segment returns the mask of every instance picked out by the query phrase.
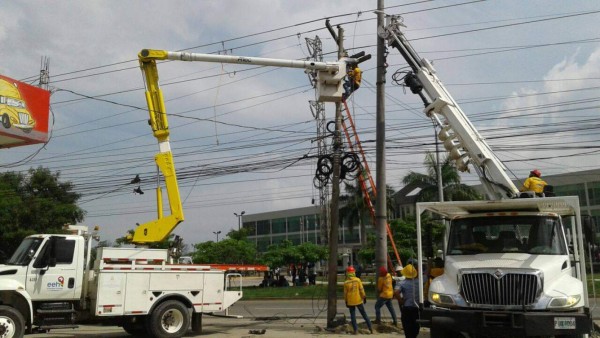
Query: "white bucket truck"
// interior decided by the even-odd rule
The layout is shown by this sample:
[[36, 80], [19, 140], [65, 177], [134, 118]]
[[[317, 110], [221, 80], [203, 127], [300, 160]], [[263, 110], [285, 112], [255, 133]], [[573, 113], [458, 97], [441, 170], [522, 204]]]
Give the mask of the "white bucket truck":
[[[581, 218], [578, 197], [542, 197], [532, 192], [520, 192], [509, 177], [506, 168], [472, 124], [437, 76], [431, 61], [420, 58], [401, 31], [402, 21], [399, 16], [387, 16], [386, 26], [379, 29], [380, 36], [388, 40], [388, 44], [399, 51], [408, 64], [409, 69], [398, 71], [394, 78], [420, 97], [425, 107], [424, 112], [439, 128], [438, 136], [459, 171], [468, 172], [472, 167], [478, 175], [489, 201], [416, 203], [419, 266], [423, 266], [421, 247], [421, 213], [426, 212], [436, 214], [449, 222], [446, 233], [444, 274], [434, 279], [429, 288], [428, 295], [423, 295], [423, 283], [420, 283], [421, 324], [431, 328], [431, 337], [458, 337], [464, 334], [479, 337], [576, 336], [590, 334], [591, 322], [588, 300]], [[426, 307], [425, 296], [430, 301], [431, 307]]]
[[226, 274], [221, 270], [212, 269], [208, 266], [168, 264], [168, 250], [132, 248], [99, 248], [93, 263], [91, 247], [95, 233], [88, 234], [86, 226], [72, 226], [68, 228], [78, 234], [36, 235], [26, 237], [6, 265], [0, 265], [0, 337], [21, 337], [26, 333], [46, 331], [51, 329], [77, 327], [77, 323], [84, 321], [105, 322], [121, 326], [129, 333], [152, 337], [181, 337], [191, 328], [196, 332], [201, 332], [202, 314], [224, 311], [242, 297], [241, 282], [234, 290], [229, 289], [228, 281], [230, 276], [239, 274]]

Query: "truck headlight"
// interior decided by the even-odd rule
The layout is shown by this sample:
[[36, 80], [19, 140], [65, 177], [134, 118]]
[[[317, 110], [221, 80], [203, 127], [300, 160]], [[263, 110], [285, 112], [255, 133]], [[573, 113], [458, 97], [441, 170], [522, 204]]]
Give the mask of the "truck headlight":
[[566, 296], [558, 297], [553, 297], [548, 306], [548, 308], [566, 308], [571, 307], [575, 305], [580, 302], [581, 296], [582, 295], [574, 295], [570, 296]]
[[454, 305], [455, 303], [453, 299], [450, 295], [442, 294], [433, 292], [430, 294], [431, 298], [432, 302], [433, 302], [440, 305]]

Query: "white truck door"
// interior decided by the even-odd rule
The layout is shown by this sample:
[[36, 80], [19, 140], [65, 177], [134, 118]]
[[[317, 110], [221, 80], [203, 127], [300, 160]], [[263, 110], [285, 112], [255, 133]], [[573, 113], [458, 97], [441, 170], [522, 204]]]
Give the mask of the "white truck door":
[[79, 298], [81, 287], [83, 281], [77, 279], [77, 269], [83, 269], [82, 262], [78, 259], [80, 254], [78, 248], [76, 238], [69, 238], [57, 236], [53, 236], [47, 240], [39, 251], [37, 256], [30, 264], [27, 275], [26, 289], [31, 296], [32, 300], [70, 300]]

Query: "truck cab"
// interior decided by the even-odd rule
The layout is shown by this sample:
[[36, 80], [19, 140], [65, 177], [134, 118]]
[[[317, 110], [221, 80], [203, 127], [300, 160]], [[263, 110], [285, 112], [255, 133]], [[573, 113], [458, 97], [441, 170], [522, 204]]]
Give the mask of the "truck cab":
[[589, 333], [591, 328], [586, 282], [585, 261], [578, 202], [577, 197], [559, 197], [485, 201], [420, 203], [418, 208], [439, 214], [448, 220], [445, 256], [444, 274], [432, 281], [427, 295], [422, 296], [432, 304], [430, 308], [424, 308], [422, 319], [426, 325], [432, 327], [432, 332], [457, 332], [498, 337], [517, 336], [575, 335]]
[[[75, 327], [73, 313], [82, 296], [84, 284], [85, 246], [85, 239], [79, 235], [60, 235], [33, 235], [24, 239], [12, 256], [8, 259], [4, 265], [0, 265], [0, 322], [7, 321], [0, 325], [5, 330], [23, 331], [25, 326], [30, 329], [34, 326], [44, 329], [58, 326], [65, 327]], [[11, 314], [9, 309], [18, 310], [19, 315]]]

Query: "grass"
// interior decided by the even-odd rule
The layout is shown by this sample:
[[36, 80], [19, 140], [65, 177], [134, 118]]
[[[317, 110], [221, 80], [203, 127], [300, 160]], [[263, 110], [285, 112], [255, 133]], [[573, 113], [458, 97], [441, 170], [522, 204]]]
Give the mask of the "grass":
[[[243, 290], [243, 300], [262, 299], [302, 299], [327, 298], [327, 285], [323, 284], [317, 284], [319, 285], [280, 287], [273, 287], [263, 288], [254, 286], [244, 287]], [[375, 286], [370, 284], [365, 284], [365, 290], [368, 299], [375, 299]], [[343, 285], [338, 285], [336, 289], [337, 297], [339, 299], [343, 299]]]
[[[243, 300], [262, 299], [302, 299], [327, 298], [327, 289], [326, 280], [322, 279], [318, 281], [322, 284], [298, 287], [279, 287], [262, 288], [254, 286], [248, 286], [243, 288]], [[600, 273], [593, 276], [588, 275], [588, 292], [590, 297], [593, 297], [592, 290], [592, 284], [593, 282], [596, 290], [596, 296], [600, 298]], [[375, 286], [370, 275], [363, 279], [366, 294], [368, 299], [372, 300], [376, 298]], [[336, 291], [338, 299], [343, 299], [343, 285], [338, 285]], [[343, 278], [338, 278], [338, 284], [344, 281]]]

